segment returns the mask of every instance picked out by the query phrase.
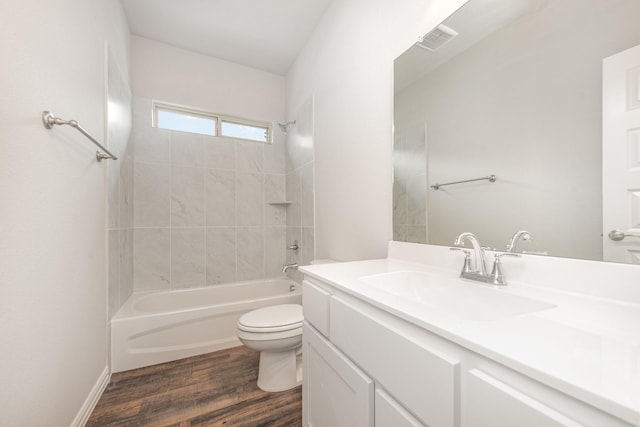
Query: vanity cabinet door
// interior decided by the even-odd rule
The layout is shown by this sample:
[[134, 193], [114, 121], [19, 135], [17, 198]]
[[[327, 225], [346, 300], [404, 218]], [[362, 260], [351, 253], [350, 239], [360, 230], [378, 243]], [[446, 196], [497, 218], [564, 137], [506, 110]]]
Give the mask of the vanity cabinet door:
[[373, 427], [374, 382], [319, 334], [305, 321], [303, 328], [303, 358], [304, 364], [303, 377], [303, 425], [310, 427]]
[[398, 403], [394, 399], [381, 389], [376, 389], [375, 396], [375, 427], [423, 427], [423, 425], [410, 414]]
[[464, 406], [462, 421], [462, 427], [510, 427], [514, 426], [523, 427], [579, 427], [581, 424], [539, 401], [477, 369], [471, 369], [466, 376], [467, 384], [466, 390], [468, 394]]
[[332, 297], [330, 307], [331, 341], [379, 384], [391, 394], [421, 422], [432, 427], [459, 427], [459, 381], [460, 361], [456, 355], [448, 354], [424, 341], [426, 334], [401, 321], [395, 322], [383, 313], [353, 303], [345, 298]]

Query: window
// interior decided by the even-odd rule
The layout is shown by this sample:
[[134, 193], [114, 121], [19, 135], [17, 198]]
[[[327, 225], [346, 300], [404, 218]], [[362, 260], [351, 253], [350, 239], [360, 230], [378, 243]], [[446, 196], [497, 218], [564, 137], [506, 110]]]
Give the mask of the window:
[[203, 115], [182, 111], [172, 111], [168, 109], [160, 108], [156, 108], [156, 124], [158, 128], [196, 133], [213, 136], [216, 136], [217, 119], [214, 117], [208, 117]]
[[153, 126], [158, 128], [202, 134], [212, 136], [221, 136], [267, 143], [271, 143], [271, 124], [244, 119], [228, 117], [196, 109], [153, 101]]
[[221, 135], [236, 138], [265, 142], [269, 142], [269, 128], [263, 125], [249, 124], [221, 119]]

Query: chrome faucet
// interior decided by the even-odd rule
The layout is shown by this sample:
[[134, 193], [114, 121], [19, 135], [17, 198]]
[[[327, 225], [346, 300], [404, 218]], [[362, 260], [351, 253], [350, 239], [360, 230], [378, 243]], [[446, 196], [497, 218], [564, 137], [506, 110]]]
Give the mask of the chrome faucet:
[[519, 241], [522, 240], [526, 241], [532, 239], [531, 235], [528, 231], [524, 230], [520, 230], [513, 234], [510, 240], [505, 247], [506, 252], [515, 252], [516, 247]]
[[[520, 257], [521, 255], [509, 252], [499, 253], [495, 253], [493, 267], [491, 273], [487, 272], [484, 255], [484, 250], [481, 246], [476, 236], [472, 233], [468, 232], [464, 232], [457, 237], [454, 242], [455, 247], [449, 249], [463, 251], [465, 254], [464, 264], [459, 277], [461, 277], [480, 282], [503, 286], [507, 284], [502, 271], [501, 256], [511, 256]], [[471, 258], [471, 251], [463, 247], [464, 245], [464, 240], [468, 240], [473, 245], [474, 259]]]
[[296, 262], [289, 264], [285, 264], [282, 269], [282, 273], [286, 273], [289, 269], [293, 269], [297, 270], [298, 269], [298, 265], [297, 262]]
[[464, 232], [457, 237], [454, 242], [454, 245], [458, 247], [464, 247], [464, 240], [468, 240], [471, 244], [473, 248], [474, 256], [473, 260], [467, 266], [467, 271], [481, 274], [486, 275], [486, 265], [484, 255], [484, 251], [481, 246], [476, 236], [472, 233], [468, 232]]

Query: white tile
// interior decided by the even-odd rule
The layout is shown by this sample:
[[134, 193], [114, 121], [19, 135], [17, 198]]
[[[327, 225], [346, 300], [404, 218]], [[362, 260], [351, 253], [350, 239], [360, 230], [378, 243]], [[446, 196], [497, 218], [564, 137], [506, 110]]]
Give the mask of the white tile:
[[286, 217], [287, 226], [300, 227], [301, 225], [301, 193], [300, 176], [298, 170], [294, 170], [286, 175], [286, 199], [292, 203], [287, 206], [287, 219]]
[[207, 226], [236, 226], [236, 173], [232, 170], [222, 170], [210, 169], [206, 171], [206, 179], [205, 183], [206, 191], [206, 222]]
[[237, 229], [237, 280], [241, 281], [246, 280], [253, 280], [263, 278], [265, 273], [264, 268], [264, 241], [263, 228], [259, 227], [243, 227]]
[[304, 227], [313, 227], [314, 223], [314, 206], [313, 183], [313, 163], [307, 163], [306, 165], [300, 168], [300, 190], [301, 198], [300, 202], [301, 220], [301, 225]]
[[407, 241], [413, 243], [421, 243], [426, 244], [426, 226], [420, 226], [408, 225], [407, 228]]
[[134, 163], [134, 200], [133, 204], [134, 210], [134, 220], [133, 222], [135, 227], [165, 227], [170, 225], [170, 167], [166, 165], [154, 164]]
[[400, 176], [395, 175], [394, 179], [393, 188], [393, 224], [396, 225], [407, 224], [407, 203], [406, 184], [405, 179]]
[[230, 283], [236, 281], [236, 229], [233, 227], [210, 227], [206, 229], [206, 281], [207, 285], [213, 285], [223, 283]]
[[115, 229], [119, 228], [119, 223], [120, 209], [119, 205], [120, 201], [120, 172], [121, 162], [107, 162], [108, 172], [108, 196], [107, 200], [108, 206], [108, 229]]
[[407, 187], [407, 223], [411, 225], [426, 225], [426, 206], [427, 190], [426, 175], [418, 175], [410, 178]]
[[136, 162], [154, 163], [169, 164], [171, 159], [171, 132], [165, 129], [151, 128], [140, 128], [134, 127], [131, 135], [134, 151], [134, 158]]
[[301, 248], [302, 258], [301, 265], [309, 265], [310, 263], [315, 257], [314, 229], [310, 227], [302, 227], [302, 237]]
[[173, 228], [171, 231], [171, 288], [174, 289], [192, 287], [201, 287], [205, 285], [205, 227], [197, 227], [195, 228]]
[[278, 174], [284, 174], [286, 170], [286, 161], [285, 144], [286, 138], [279, 129], [275, 129], [274, 142], [271, 144], [265, 144], [264, 149], [264, 169], [265, 173]]
[[119, 289], [120, 267], [120, 230], [110, 230], [108, 233], [108, 315], [110, 319], [120, 307]]
[[263, 225], [264, 201], [264, 183], [262, 174], [237, 173], [236, 180], [236, 188], [237, 200], [236, 204], [237, 214], [237, 226], [259, 226]]
[[[287, 232], [286, 239], [286, 246], [292, 245], [296, 241], [297, 241], [299, 248], [301, 248], [302, 242], [302, 231], [301, 227], [287, 227], [286, 232]], [[302, 262], [302, 254], [301, 249], [298, 249], [298, 251], [294, 251], [286, 248], [286, 263], [289, 264], [296, 262], [298, 263]]]
[[297, 148], [299, 152], [298, 156], [299, 166], [305, 165], [313, 160], [313, 143], [314, 121], [313, 99], [309, 98], [302, 106], [298, 115], [296, 131], [298, 138]]
[[166, 289], [170, 288], [170, 234], [168, 228], [142, 228], [134, 230], [134, 255], [133, 259], [134, 269], [134, 289], [137, 291]]
[[235, 141], [229, 138], [213, 137], [204, 136], [205, 148], [205, 164], [206, 168], [215, 169], [226, 169], [235, 170], [236, 156], [236, 150]]
[[236, 141], [236, 171], [240, 172], [255, 173], [263, 173], [263, 153], [265, 144], [257, 142], [241, 141]]
[[286, 227], [265, 227], [265, 274], [267, 278], [284, 276], [281, 271], [286, 259]]
[[204, 226], [205, 222], [204, 189], [204, 168], [179, 167], [171, 167], [171, 226]]
[[121, 306], [132, 294], [134, 287], [134, 229], [120, 229], [120, 261], [119, 300], [119, 306]]
[[399, 225], [394, 225], [393, 228], [393, 240], [395, 241], [406, 242], [408, 241], [408, 235], [407, 226], [403, 224]]
[[290, 126], [287, 136], [286, 153], [286, 168], [287, 172], [297, 169], [313, 160], [313, 100], [309, 99], [300, 109], [296, 118], [296, 126]]
[[148, 98], [137, 97], [133, 96], [132, 101], [133, 127], [141, 129], [147, 128], [151, 128], [152, 124], [152, 100]]
[[176, 166], [204, 167], [204, 136], [197, 134], [185, 132], [173, 131], [171, 134], [171, 165]]
[[120, 184], [118, 210], [119, 222], [119, 228], [127, 228], [133, 226], [134, 216], [134, 166], [132, 156], [126, 154], [120, 158], [121, 165], [119, 173], [120, 173]]
[[274, 205], [269, 203], [286, 201], [286, 178], [284, 174], [264, 174], [265, 182], [265, 226], [286, 226], [286, 205]]

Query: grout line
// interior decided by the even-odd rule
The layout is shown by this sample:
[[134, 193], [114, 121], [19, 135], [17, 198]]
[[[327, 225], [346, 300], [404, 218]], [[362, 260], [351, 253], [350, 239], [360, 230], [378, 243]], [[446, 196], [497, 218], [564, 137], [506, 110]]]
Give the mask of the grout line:
[[235, 281], [238, 281], [238, 195], [237, 188], [238, 190], [237, 181], [238, 176], [237, 167], [238, 160], [237, 157], [237, 141], [233, 140], [234, 148], [234, 215], [235, 253]]
[[204, 282], [204, 286], [208, 286], [208, 277], [207, 258], [208, 254], [207, 235], [207, 190], [207, 174], [206, 141], [203, 135], [201, 139], [202, 145], [202, 153], [201, 153], [203, 161], [203, 221], [203, 239], [204, 239], [203, 243], [204, 247], [203, 254]]
[[173, 282], [172, 277], [173, 273], [172, 268], [173, 261], [172, 240], [172, 233], [173, 219], [172, 215], [173, 211], [172, 207], [173, 185], [174, 174], [173, 171], [173, 166], [171, 163], [173, 159], [173, 133], [169, 133], [169, 165], [170, 169], [169, 190], [169, 267], [169, 289], [173, 289]]

